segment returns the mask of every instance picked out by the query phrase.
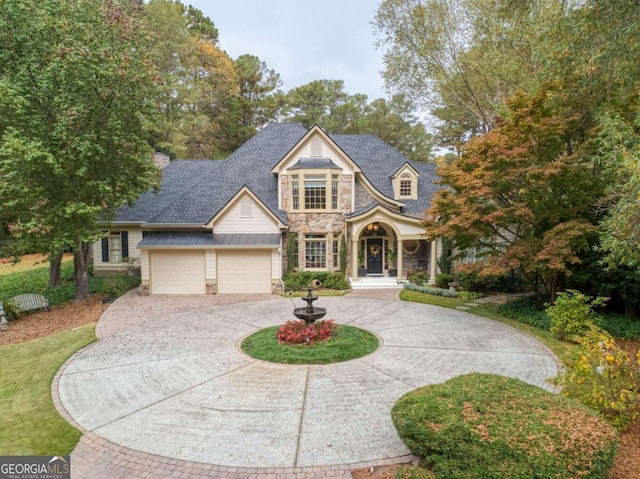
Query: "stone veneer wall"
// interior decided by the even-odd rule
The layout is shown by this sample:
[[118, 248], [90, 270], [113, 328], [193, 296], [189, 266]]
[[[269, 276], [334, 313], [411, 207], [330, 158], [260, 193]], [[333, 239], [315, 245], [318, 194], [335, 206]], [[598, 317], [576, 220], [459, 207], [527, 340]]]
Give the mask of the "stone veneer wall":
[[[298, 254], [300, 269], [304, 269], [305, 252], [304, 247], [304, 235], [310, 233], [327, 234], [327, 270], [338, 269], [338, 265], [333, 265], [333, 240], [339, 240], [344, 228], [344, 215], [352, 211], [351, 205], [352, 193], [352, 175], [340, 175], [339, 195], [338, 202], [339, 212], [291, 212], [290, 196], [289, 175], [281, 176], [280, 183], [281, 187], [282, 209], [288, 212], [289, 231], [298, 233]], [[286, 255], [286, 233], [285, 235], [283, 261], [283, 271], [286, 271], [287, 264]], [[303, 187], [300, 194], [304, 194]]]
[[420, 240], [420, 247], [416, 253], [410, 254], [403, 250], [403, 266], [404, 274], [406, 274], [410, 271], [421, 270], [425, 270], [428, 274], [430, 271], [430, 245], [428, 241], [424, 240]]
[[[363, 208], [367, 206], [373, 202], [378, 200], [373, 197], [365, 188], [360, 182], [356, 182], [355, 187], [355, 206], [354, 210], [358, 210]], [[388, 209], [394, 212], [399, 213], [401, 209], [395, 206], [385, 205]]]

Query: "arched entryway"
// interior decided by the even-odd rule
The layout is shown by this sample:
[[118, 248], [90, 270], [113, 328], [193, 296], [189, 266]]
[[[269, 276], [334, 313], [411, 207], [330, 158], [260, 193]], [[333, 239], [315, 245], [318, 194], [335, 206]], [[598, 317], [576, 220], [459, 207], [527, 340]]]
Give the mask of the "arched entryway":
[[397, 239], [395, 231], [391, 225], [381, 222], [375, 221], [367, 224], [361, 231], [358, 240], [358, 276], [397, 276]]

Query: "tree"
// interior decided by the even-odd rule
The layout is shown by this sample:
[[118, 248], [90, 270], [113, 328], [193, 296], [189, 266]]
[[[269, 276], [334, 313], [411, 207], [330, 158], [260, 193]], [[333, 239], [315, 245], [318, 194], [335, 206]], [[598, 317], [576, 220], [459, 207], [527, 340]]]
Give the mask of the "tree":
[[366, 95], [362, 94], [350, 95], [344, 91], [344, 82], [340, 80], [316, 80], [290, 90], [287, 95], [288, 110], [288, 118], [293, 121], [300, 122], [308, 129], [316, 123], [329, 133], [343, 133], [348, 130], [356, 127], [361, 119], [362, 113], [367, 100]]
[[231, 127], [232, 131], [235, 127], [237, 134], [231, 149], [236, 149], [250, 138], [262, 127], [267, 123], [276, 119], [280, 111], [286, 103], [285, 95], [278, 89], [282, 84], [279, 74], [272, 69], [268, 68], [267, 64], [254, 55], [245, 54], [238, 57], [235, 62], [235, 67], [239, 91], [236, 101], [237, 117], [233, 116], [232, 121], [237, 124]]
[[154, 74], [148, 56], [148, 30], [143, 18], [141, 7], [137, 1], [49, 0], [3, 0], [0, 21], [0, 106], [4, 114], [0, 123], [0, 196], [3, 200], [0, 210], [19, 212], [10, 226], [13, 235], [38, 245], [45, 240], [55, 252], [65, 245], [73, 247], [77, 300], [88, 296], [87, 269], [92, 243], [102, 235], [99, 221], [112, 219], [117, 208], [133, 200], [150, 187], [155, 171], [143, 124], [152, 120], [154, 113]]
[[[536, 65], [531, 55], [542, 30], [562, 14], [565, 2], [560, 0], [512, 1], [506, 0], [491, 2], [484, 0], [384, 0], [379, 6], [374, 22], [379, 38], [378, 46], [385, 49], [383, 76], [389, 89], [398, 93], [404, 93], [409, 99], [422, 104], [445, 123], [454, 120], [456, 126], [467, 125], [480, 133], [488, 132], [494, 125], [501, 109], [516, 91], [531, 91], [536, 86], [534, 73]], [[468, 132], [459, 132], [458, 136], [465, 137]]]
[[413, 113], [413, 108], [403, 95], [395, 95], [388, 101], [382, 98], [377, 99], [365, 106], [361, 120], [356, 124], [349, 128], [348, 132], [359, 133], [370, 133], [375, 134], [414, 161], [429, 161], [431, 157], [431, 151], [433, 147], [433, 136], [427, 132], [424, 126]]
[[491, 132], [467, 142], [460, 158], [438, 170], [443, 184], [449, 187], [438, 192], [428, 213], [431, 218], [445, 218], [440, 222], [433, 219], [427, 225], [427, 236], [451, 238], [459, 249], [481, 247], [490, 261], [485, 265], [485, 273], [503, 273], [510, 269], [519, 269], [530, 284], [535, 286], [541, 295], [552, 298], [561, 285], [564, 275], [571, 274], [571, 266], [580, 262], [580, 253], [588, 250], [597, 236], [591, 212], [604, 187], [602, 178], [587, 152], [592, 147], [585, 140], [587, 126], [584, 119], [567, 110], [563, 103], [563, 95], [549, 88], [533, 95], [518, 94], [510, 103], [507, 118], [497, 120], [497, 125]]
[[151, 141], [154, 147], [178, 158], [215, 158], [225, 147], [226, 134], [221, 126], [229, 110], [232, 96], [237, 94], [237, 84], [233, 61], [216, 44], [218, 36], [213, 22], [193, 7], [186, 8], [182, 3], [165, 0], [152, 0], [144, 9], [153, 34], [152, 58], [159, 75], [159, 84], [157, 100], [160, 116], [151, 126]]

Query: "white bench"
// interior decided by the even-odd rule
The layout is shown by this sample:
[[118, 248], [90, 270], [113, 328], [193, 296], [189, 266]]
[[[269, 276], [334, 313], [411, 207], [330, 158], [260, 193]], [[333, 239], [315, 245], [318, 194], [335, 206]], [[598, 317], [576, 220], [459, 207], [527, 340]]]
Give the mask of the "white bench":
[[22, 312], [30, 311], [40, 309], [45, 309], [49, 312], [49, 304], [47, 299], [43, 295], [37, 294], [24, 294], [13, 297], [6, 302], [12, 304], [15, 308]]

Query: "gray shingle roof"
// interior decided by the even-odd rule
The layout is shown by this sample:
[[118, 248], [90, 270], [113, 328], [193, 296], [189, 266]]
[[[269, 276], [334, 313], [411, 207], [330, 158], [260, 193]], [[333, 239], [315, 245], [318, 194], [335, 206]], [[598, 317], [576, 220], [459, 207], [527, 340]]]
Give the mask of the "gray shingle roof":
[[[286, 212], [278, 209], [278, 180], [271, 170], [309, 130], [297, 123], [271, 123], [224, 160], [185, 160], [173, 161], [164, 169], [162, 186], [157, 193], [151, 191], [142, 195], [133, 207], [121, 208], [117, 222], [145, 222], [153, 224], [174, 224], [205, 225], [246, 185], [265, 205], [270, 211], [284, 223], [288, 224]], [[332, 140], [359, 166], [369, 182], [385, 196], [393, 199], [393, 189], [390, 176], [407, 162], [421, 174], [418, 181], [418, 200], [407, 200], [403, 213], [412, 216], [418, 216], [429, 206], [432, 195], [439, 187], [432, 182], [437, 178], [432, 164], [412, 162], [392, 147], [374, 135], [331, 135]]]

